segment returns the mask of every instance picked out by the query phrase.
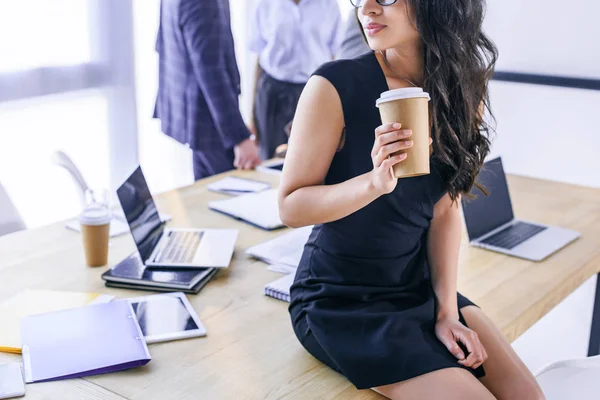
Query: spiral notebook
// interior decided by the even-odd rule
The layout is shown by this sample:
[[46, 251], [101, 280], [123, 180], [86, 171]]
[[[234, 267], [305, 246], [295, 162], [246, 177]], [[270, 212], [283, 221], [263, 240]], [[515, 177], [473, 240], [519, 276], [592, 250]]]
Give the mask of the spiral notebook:
[[266, 285], [264, 290], [266, 295], [273, 298], [284, 301], [290, 303], [290, 288], [292, 285], [294, 280], [295, 274], [293, 273], [287, 275], [272, 282]]

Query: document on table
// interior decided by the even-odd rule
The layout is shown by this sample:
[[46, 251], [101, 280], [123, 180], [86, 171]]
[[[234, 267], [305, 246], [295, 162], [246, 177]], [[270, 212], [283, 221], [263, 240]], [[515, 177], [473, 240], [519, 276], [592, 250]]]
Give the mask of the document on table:
[[299, 264], [306, 244], [314, 226], [308, 226], [293, 230], [276, 238], [247, 249], [246, 254], [272, 265], [274, 269], [283, 273], [287, 266], [287, 272], [293, 272]]
[[270, 189], [270, 183], [230, 176], [211, 183], [206, 186], [208, 190], [231, 195], [239, 195], [247, 193], [255, 193]]

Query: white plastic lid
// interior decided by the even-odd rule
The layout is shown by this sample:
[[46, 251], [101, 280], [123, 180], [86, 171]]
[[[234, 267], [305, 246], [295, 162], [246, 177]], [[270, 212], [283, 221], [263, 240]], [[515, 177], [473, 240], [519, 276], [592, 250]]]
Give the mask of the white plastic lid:
[[376, 102], [377, 108], [381, 103], [404, 99], [417, 98], [426, 98], [429, 102], [430, 98], [429, 93], [424, 92], [422, 88], [414, 87], [412, 88], [403, 88], [391, 90], [382, 93], [380, 98]]
[[82, 213], [79, 218], [80, 223], [86, 225], [94, 226], [103, 225], [110, 223], [111, 219], [110, 213], [107, 208], [101, 207], [96, 207], [92, 206], [85, 209]]

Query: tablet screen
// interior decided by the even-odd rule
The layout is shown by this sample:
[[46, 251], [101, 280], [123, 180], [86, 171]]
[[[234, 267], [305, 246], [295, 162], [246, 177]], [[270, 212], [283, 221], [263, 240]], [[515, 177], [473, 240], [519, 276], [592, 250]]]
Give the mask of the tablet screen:
[[269, 168], [280, 171], [284, 170], [283, 169], [283, 162], [275, 164], [268, 166], [268, 168]]
[[175, 334], [182, 332], [198, 330], [199, 328], [180, 297], [161, 296], [150, 296], [141, 301], [132, 301], [131, 304], [138, 320], [141, 329], [145, 337], [151, 337]]

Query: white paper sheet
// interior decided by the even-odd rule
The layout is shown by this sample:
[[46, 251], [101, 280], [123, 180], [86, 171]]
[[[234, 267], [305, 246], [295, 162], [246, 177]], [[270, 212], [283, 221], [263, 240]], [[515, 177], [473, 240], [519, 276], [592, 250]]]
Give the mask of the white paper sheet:
[[239, 195], [247, 193], [254, 193], [266, 190], [270, 188], [270, 184], [263, 182], [240, 178], [230, 176], [209, 184], [206, 186], [208, 190], [233, 195]]
[[247, 249], [246, 254], [272, 265], [274, 268], [283, 272], [283, 267], [288, 267], [288, 273], [294, 272], [299, 263], [306, 243], [312, 231], [313, 226], [308, 226], [293, 230], [274, 239], [260, 244]]

